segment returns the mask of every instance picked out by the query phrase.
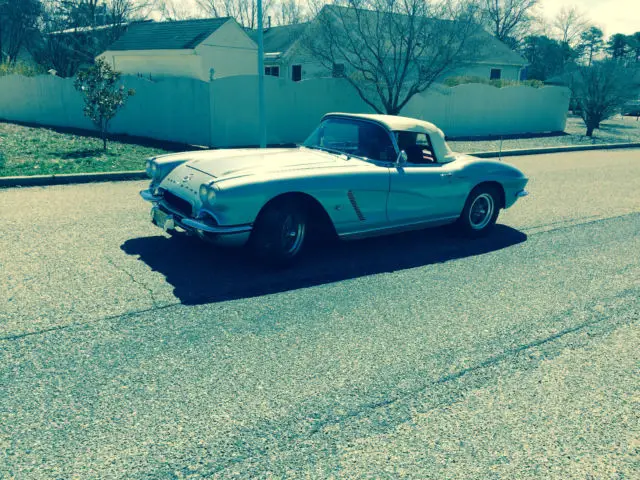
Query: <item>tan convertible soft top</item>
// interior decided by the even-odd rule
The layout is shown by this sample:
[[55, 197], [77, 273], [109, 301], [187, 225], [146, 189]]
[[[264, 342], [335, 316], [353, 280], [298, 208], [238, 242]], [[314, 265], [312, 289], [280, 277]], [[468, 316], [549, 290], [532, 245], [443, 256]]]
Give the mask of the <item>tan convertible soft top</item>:
[[428, 134], [431, 140], [432, 146], [439, 162], [446, 163], [456, 159], [445, 140], [445, 136], [441, 129], [432, 123], [425, 121], [407, 117], [377, 114], [361, 114], [334, 112], [325, 114], [323, 119], [332, 116], [359, 118], [376, 122], [391, 131], [408, 131]]
[[442, 133], [440, 129], [432, 123], [412, 118], [399, 116], [376, 114], [359, 114], [334, 112], [324, 116], [336, 115], [353, 117], [371, 120], [381, 124], [390, 130], [395, 131], [410, 131], [431, 134], [440, 134]]

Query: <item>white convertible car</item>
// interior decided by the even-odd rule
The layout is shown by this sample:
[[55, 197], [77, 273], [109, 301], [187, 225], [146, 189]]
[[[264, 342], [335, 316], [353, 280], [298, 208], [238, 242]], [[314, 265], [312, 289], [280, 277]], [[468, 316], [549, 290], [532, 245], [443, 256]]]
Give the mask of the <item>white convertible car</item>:
[[166, 155], [147, 160], [147, 172], [151, 180], [149, 188], [141, 192], [143, 198], [151, 203], [152, 222], [166, 231], [184, 231], [219, 245], [248, 246], [262, 259], [270, 263], [289, 263], [297, 257], [309, 239], [328, 234], [346, 240], [454, 223], [470, 237], [486, 233], [495, 223], [500, 210], [508, 208], [528, 193], [524, 190], [528, 180], [520, 170], [505, 163], [452, 152], [445, 141], [443, 132], [431, 123], [397, 116], [332, 113], [326, 115], [304, 143], [296, 148], [210, 150]]

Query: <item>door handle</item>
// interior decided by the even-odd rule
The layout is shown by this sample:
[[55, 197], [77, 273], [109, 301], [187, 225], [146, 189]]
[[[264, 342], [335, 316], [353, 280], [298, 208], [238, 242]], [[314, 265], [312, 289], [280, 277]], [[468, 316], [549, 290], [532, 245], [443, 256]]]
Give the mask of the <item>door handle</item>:
[[449, 172], [445, 173], [440, 173], [441, 177], [452, 177], [453, 174]]

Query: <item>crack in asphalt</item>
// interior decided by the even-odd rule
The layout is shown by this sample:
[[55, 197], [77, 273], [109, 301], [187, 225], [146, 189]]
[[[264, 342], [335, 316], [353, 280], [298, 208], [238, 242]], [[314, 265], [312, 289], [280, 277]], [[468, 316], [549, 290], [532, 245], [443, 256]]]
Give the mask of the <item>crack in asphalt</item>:
[[158, 303], [156, 298], [153, 289], [144, 283], [136, 279], [134, 275], [123, 267], [118, 265], [109, 257], [105, 256], [107, 263], [117, 270], [124, 274], [128, 276], [133, 283], [141, 287], [148, 292], [150, 298], [152, 303], [153, 308], [157, 307]]
[[36, 335], [44, 334], [56, 331], [63, 330], [75, 326], [81, 326], [87, 323], [71, 323], [73, 324], [62, 325], [40, 330], [18, 334], [0, 337], [0, 341], [8, 341], [15, 340], [31, 336]]
[[[436, 380], [413, 392], [394, 398], [368, 405], [364, 405], [362, 409], [372, 410], [393, 404], [407, 398], [413, 397], [424, 392], [430, 387], [447, 383], [458, 379], [475, 372], [498, 364], [527, 350], [545, 345], [573, 333], [579, 332], [593, 326], [603, 323], [609, 317], [603, 317], [598, 319], [580, 324], [574, 327], [567, 328], [555, 334], [523, 344], [515, 348], [507, 350], [484, 361], [474, 366], [466, 368], [451, 374], [443, 376]], [[325, 422], [316, 428], [312, 429], [310, 433], [312, 435], [318, 432], [326, 426], [340, 423], [344, 423], [344, 420]], [[637, 288], [633, 288], [624, 290], [614, 297], [614, 299], [625, 297], [631, 294], [639, 292]], [[344, 419], [354, 418], [360, 416], [358, 411], [352, 415], [346, 414]], [[589, 308], [593, 311], [595, 303], [600, 303], [601, 299], [593, 303]]]
[[[170, 303], [163, 305], [158, 305], [154, 291], [147, 285], [139, 281], [129, 272], [123, 268], [116, 265], [110, 257], [105, 257], [108, 263], [116, 269], [129, 277], [132, 282], [140, 286], [149, 293], [153, 306], [149, 308], [138, 310], [133, 310], [118, 314], [101, 317], [85, 322], [73, 323], [35, 331], [0, 337], [0, 341], [7, 341], [18, 340], [22, 338], [63, 330], [74, 327], [85, 326], [107, 320], [114, 320], [127, 318], [176, 306], [183, 305], [181, 301]], [[566, 224], [546, 230], [542, 230], [532, 233], [527, 233], [528, 236], [535, 236], [575, 227], [595, 224], [627, 217], [640, 216], [640, 212], [632, 212], [632, 213], [603, 218], [587, 222]], [[524, 227], [520, 230], [525, 231], [529, 228], [540, 228], [540, 225], [533, 227]], [[558, 221], [548, 225], [560, 223]], [[191, 305], [184, 305], [188, 307]]]
[[76, 322], [68, 324], [35, 331], [0, 337], [0, 341], [13, 341], [33, 336], [42, 335], [51, 332], [60, 331], [76, 327], [83, 327], [93, 325], [103, 321], [115, 320], [119, 320], [134, 317], [142, 314], [159, 311], [180, 305], [180, 302], [175, 302], [140, 310], [134, 310], [122, 313], [101, 317], [85, 322]]
[[[576, 326], [564, 329], [552, 335], [523, 344], [493, 356], [475, 365], [441, 377], [428, 383], [416, 390], [381, 401], [362, 405], [357, 409], [339, 416], [333, 419], [318, 422], [307, 432], [290, 436], [280, 441], [275, 449], [282, 450], [288, 448], [293, 444], [307, 441], [327, 427], [342, 425], [354, 420], [365, 418], [377, 410], [404, 402], [409, 403], [432, 388], [448, 384], [462, 378], [501, 364], [512, 358], [516, 358], [523, 353], [564, 339], [568, 336], [605, 323], [611, 318], [600, 314], [595, 307], [603, 300], [598, 298], [583, 309], [592, 312], [596, 312], [596, 319], [584, 322]], [[258, 460], [273, 454], [273, 443], [270, 449], [265, 449], [258, 446], [246, 446], [257, 453], [234, 458], [221, 465], [217, 462], [218, 466], [198, 474], [206, 478], [248, 461]], [[609, 302], [627, 297], [638, 298], [640, 291], [638, 287], [626, 289], [607, 299]], [[614, 330], [621, 326], [632, 324], [640, 320], [640, 311], [636, 310], [636, 314], [625, 321], [615, 321], [611, 323]], [[176, 470], [185, 473], [195, 473], [188, 468], [180, 468]], [[456, 403], [464, 395], [459, 395], [448, 404]], [[439, 404], [428, 408], [425, 412], [439, 408]], [[570, 309], [557, 316], [565, 316], [566, 312], [572, 313], [575, 309]]]
[[[621, 219], [627, 217], [631, 217], [640, 215], [640, 212], [633, 212], [629, 213], [608, 217], [599, 218], [595, 216], [580, 217], [575, 219], [568, 219], [556, 222], [531, 226], [525, 226], [518, 229], [528, 236], [535, 236], [541, 234], [549, 233], [574, 227], [585, 226], [596, 224], [611, 220]], [[595, 220], [585, 221], [580, 221], [588, 218], [595, 218]], [[551, 228], [546, 229], [544, 228], [553, 225], [558, 225]]]
[[527, 226], [522, 229], [525, 231], [543, 229], [546, 227], [562, 228], [568, 224], [571, 225], [577, 224], [574, 222], [580, 222], [579, 225], [583, 224], [587, 224], [590, 222], [601, 220], [603, 219], [616, 218], [627, 215], [628, 214], [624, 214], [613, 217], [604, 217], [597, 215], [592, 215], [581, 217], [564, 219], [553, 222], [543, 223], [540, 224]]

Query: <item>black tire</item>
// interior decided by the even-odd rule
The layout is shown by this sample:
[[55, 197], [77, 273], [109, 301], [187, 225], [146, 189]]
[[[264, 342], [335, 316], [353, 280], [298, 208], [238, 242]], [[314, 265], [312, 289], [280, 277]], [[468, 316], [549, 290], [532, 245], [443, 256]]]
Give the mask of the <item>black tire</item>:
[[483, 236], [490, 232], [497, 220], [501, 206], [499, 193], [496, 187], [489, 185], [480, 185], [472, 190], [468, 197], [461, 215], [457, 223], [458, 228], [465, 236], [475, 238]]
[[283, 201], [277, 201], [268, 205], [260, 214], [254, 225], [249, 245], [255, 257], [263, 263], [275, 267], [287, 266], [293, 263], [300, 255], [303, 249], [308, 230], [306, 211], [301, 207], [283, 199]]

